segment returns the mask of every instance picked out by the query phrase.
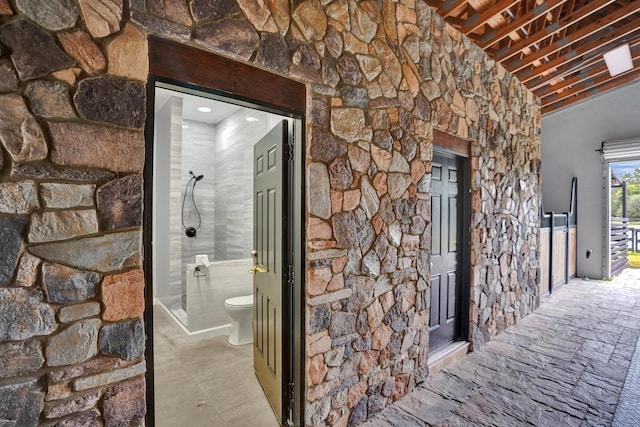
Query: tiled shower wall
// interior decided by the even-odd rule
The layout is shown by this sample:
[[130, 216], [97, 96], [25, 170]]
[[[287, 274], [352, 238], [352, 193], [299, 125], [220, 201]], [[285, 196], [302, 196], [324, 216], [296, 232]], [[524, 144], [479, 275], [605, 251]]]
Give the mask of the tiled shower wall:
[[253, 145], [257, 142], [274, 126], [282, 119], [277, 116], [256, 110], [242, 108], [218, 124], [217, 129], [215, 164], [215, 217], [216, 237], [214, 244], [216, 261], [249, 258], [253, 245], [253, 160]]
[[[181, 98], [173, 97], [166, 101], [170, 104], [171, 118], [170, 201], [169, 212], [171, 251], [171, 296], [164, 301], [173, 309], [181, 307], [186, 310], [186, 263], [194, 263], [196, 254], [207, 254], [211, 262], [248, 259], [252, 250], [253, 208], [252, 194], [253, 182], [253, 145], [282, 119], [275, 115], [251, 109], [241, 108], [216, 125], [184, 118]], [[201, 217], [201, 224], [195, 238], [187, 238], [182, 222], [183, 213], [185, 226], [196, 226], [198, 222], [191, 199], [191, 184], [188, 189], [183, 212], [182, 203], [191, 171], [196, 175], [205, 175], [195, 186], [195, 201]], [[238, 277], [238, 283], [245, 283], [248, 277]], [[156, 192], [166, 190], [157, 187]], [[210, 271], [215, 274], [214, 265]]]
[[[214, 243], [215, 239], [214, 230], [215, 225], [214, 208], [218, 196], [215, 191], [215, 151], [216, 129], [214, 125], [193, 120], [183, 119], [182, 140], [180, 147], [180, 154], [182, 167], [178, 182], [178, 188], [173, 190], [178, 192], [179, 204], [179, 216], [182, 209], [182, 201], [186, 190], [187, 191], [183, 211], [185, 226], [197, 227], [198, 221], [191, 198], [193, 181], [186, 189], [186, 186], [190, 178], [190, 169], [197, 176], [203, 174], [204, 178], [195, 184], [194, 200], [201, 217], [201, 224], [197, 231], [197, 236], [193, 238], [187, 237], [180, 222], [180, 231], [182, 266], [183, 279], [186, 272], [186, 263], [195, 263], [195, 254], [207, 254], [210, 260], [214, 260]], [[183, 280], [183, 284], [187, 282]]]

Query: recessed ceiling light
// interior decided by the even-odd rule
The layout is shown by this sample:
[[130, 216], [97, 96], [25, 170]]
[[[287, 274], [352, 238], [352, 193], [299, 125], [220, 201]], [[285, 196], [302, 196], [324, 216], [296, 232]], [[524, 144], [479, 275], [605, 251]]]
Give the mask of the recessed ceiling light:
[[610, 74], [612, 77], [632, 69], [633, 67], [633, 63], [631, 58], [630, 49], [628, 44], [624, 44], [613, 49], [603, 54], [603, 56]]
[[247, 116], [246, 121], [251, 122], [258, 122], [259, 120], [258, 118], [252, 117], [248, 117]]
[[187, 129], [190, 127], [187, 125], [182, 125], [182, 129]]
[[212, 111], [212, 109], [208, 107], [202, 106], [198, 107], [197, 108], [197, 109], [199, 112], [208, 113]]

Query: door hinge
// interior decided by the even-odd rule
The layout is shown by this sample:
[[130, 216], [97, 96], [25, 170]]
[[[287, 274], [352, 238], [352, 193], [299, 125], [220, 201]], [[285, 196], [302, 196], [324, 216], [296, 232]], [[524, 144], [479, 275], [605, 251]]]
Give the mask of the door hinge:
[[295, 157], [295, 144], [291, 137], [287, 144], [287, 147], [288, 161], [293, 161]]
[[293, 265], [289, 263], [288, 268], [288, 283], [290, 287], [293, 287], [295, 283], [295, 270]]
[[294, 416], [293, 411], [294, 413], [295, 391], [295, 386], [293, 382], [289, 382], [287, 388], [288, 398], [289, 402], [288, 413], [289, 411], [288, 417], [288, 421], [287, 419], [286, 425], [290, 426], [294, 426]]

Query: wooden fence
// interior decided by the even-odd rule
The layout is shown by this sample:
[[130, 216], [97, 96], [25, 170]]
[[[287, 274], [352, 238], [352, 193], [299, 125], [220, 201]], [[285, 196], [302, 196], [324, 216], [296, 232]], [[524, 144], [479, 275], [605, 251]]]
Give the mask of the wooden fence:
[[618, 274], [628, 266], [628, 256], [630, 238], [629, 233], [629, 219], [627, 218], [611, 217], [611, 224], [610, 254], [611, 258], [611, 275], [614, 276]]

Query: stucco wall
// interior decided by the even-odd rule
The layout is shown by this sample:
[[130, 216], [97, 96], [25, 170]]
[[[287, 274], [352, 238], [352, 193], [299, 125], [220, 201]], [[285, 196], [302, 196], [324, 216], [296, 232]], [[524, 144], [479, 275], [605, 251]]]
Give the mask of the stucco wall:
[[[571, 178], [578, 177], [578, 226], [577, 273], [579, 277], [602, 278], [604, 273], [603, 247], [603, 211], [605, 202], [603, 191], [603, 166], [600, 154], [594, 150], [601, 149], [602, 141], [636, 137], [640, 136], [640, 123], [637, 118], [640, 107], [640, 82], [636, 82], [586, 100], [551, 114], [546, 114], [542, 119], [542, 190], [544, 209], [548, 211], [566, 212], [569, 208]], [[588, 261], [585, 256], [587, 248], [593, 251]]]
[[[0, 114], [3, 164], [0, 203], [3, 263], [0, 293], [0, 367], [0, 377], [10, 385], [0, 387], [0, 399], [20, 408], [23, 395], [34, 401], [22, 415], [27, 426], [39, 418], [102, 419], [111, 424], [124, 417], [138, 421], [145, 411], [141, 333], [140, 172], [143, 166], [146, 62], [145, 34], [157, 34], [259, 66], [308, 84], [306, 189], [307, 193], [306, 364], [306, 423], [310, 425], [357, 425], [408, 392], [427, 374], [430, 262], [429, 190], [434, 127], [471, 141], [472, 171], [470, 336], [476, 347], [537, 307], [540, 118], [537, 99], [512, 77], [419, 1], [361, 1], [300, 2], [214, 1], [131, 1], [127, 8], [118, 0], [53, 1], [43, 17], [34, 0], [19, 9], [0, 0], [1, 85]], [[26, 353], [31, 358], [19, 367], [10, 364], [11, 354]], [[51, 196], [50, 186], [78, 196], [64, 201], [60, 191]]]

